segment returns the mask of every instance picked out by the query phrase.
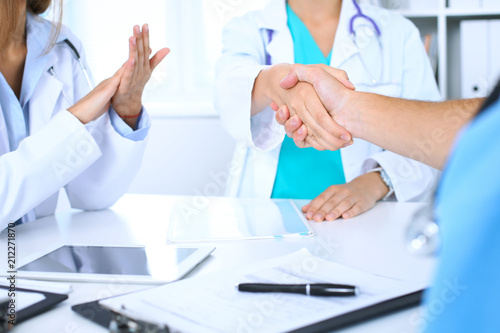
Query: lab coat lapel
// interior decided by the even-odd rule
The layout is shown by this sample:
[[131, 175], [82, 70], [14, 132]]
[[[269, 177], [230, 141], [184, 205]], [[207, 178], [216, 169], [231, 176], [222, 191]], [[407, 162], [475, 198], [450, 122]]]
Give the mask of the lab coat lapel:
[[[266, 50], [271, 57], [272, 64], [281, 63], [294, 63], [294, 57], [293, 40], [287, 25], [286, 5], [286, 1], [282, 0], [272, 0], [264, 9], [259, 12], [256, 21], [260, 30], [263, 34], [267, 45]], [[267, 40], [268, 36], [266, 31], [273, 30], [273, 37], [270, 43]]]
[[[53, 48], [47, 55], [45, 52], [46, 42], [50, 40], [51, 26], [28, 12], [27, 17], [27, 28], [28, 56], [26, 61], [25, 74], [25, 82], [26, 86], [21, 95], [21, 99], [22, 105], [29, 103], [30, 110], [29, 115], [29, 125], [30, 135], [35, 133], [41, 128], [50, 120], [57, 108], [56, 104], [62, 91], [64, 84], [47, 71], [51, 68], [57, 67], [61, 60]], [[58, 36], [57, 43], [68, 37], [62, 31]]]
[[47, 63], [47, 67], [42, 74], [37, 86], [30, 100], [30, 135], [35, 133], [49, 122], [56, 111], [59, 111], [56, 104], [62, 93], [63, 83], [49, 73], [48, 69], [57, 64], [57, 57], [53, 51], [49, 60]]
[[3, 116], [3, 110], [1, 104], [0, 106], [0, 156], [10, 151], [9, 144], [9, 140], [6, 127], [5, 120]]
[[349, 31], [351, 18], [357, 13], [353, 3], [349, 0], [344, 0], [342, 6], [341, 13], [333, 47], [330, 66], [337, 68], [341, 68], [344, 63], [360, 52], [359, 48], [355, 44]]

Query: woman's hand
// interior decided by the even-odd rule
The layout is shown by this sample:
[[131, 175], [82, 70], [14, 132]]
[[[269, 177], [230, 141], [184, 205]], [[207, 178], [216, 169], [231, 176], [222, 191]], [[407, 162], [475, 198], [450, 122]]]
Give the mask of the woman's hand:
[[149, 80], [153, 71], [156, 67], [167, 55], [171, 51], [167, 48], [164, 48], [159, 51], [150, 59], [151, 50], [149, 43], [149, 28], [146, 23], [141, 30], [139, 26], [134, 26], [133, 31], [133, 35], [129, 40], [129, 60], [116, 93], [113, 97], [111, 101], [113, 107], [119, 116], [123, 118], [126, 123], [133, 128], [135, 128], [137, 120], [142, 108], [142, 95], [146, 84]]
[[372, 208], [378, 200], [382, 199], [387, 194], [389, 190], [381, 178], [379, 172], [371, 172], [358, 177], [349, 183], [341, 185], [335, 185], [331, 186], [307, 205], [301, 208], [303, 212], [308, 220], [312, 220], [319, 222], [326, 220], [332, 221], [341, 217], [347, 219], [354, 217]]
[[111, 98], [115, 95], [123, 75], [127, 67], [130, 66], [130, 59], [110, 78], [103, 81], [88, 94], [68, 109], [68, 110], [84, 124], [88, 123], [95, 120], [108, 111], [111, 102]]

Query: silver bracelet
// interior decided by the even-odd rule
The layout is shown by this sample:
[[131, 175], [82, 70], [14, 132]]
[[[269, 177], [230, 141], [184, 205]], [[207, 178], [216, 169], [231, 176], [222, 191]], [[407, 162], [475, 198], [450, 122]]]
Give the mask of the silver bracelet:
[[378, 167], [368, 171], [367, 173], [373, 172], [377, 172], [380, 174], [381, 178], [385, 185], [389, 188], [389, 192], [381, 199], [383, 200], [387, 200], [394, 192], [394, 188], [392, 182], [387, 173], [382, 167]]

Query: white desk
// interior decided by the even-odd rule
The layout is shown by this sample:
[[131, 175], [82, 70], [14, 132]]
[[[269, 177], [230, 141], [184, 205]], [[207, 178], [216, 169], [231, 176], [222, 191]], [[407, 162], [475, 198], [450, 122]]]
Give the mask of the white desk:
[[[356, 218], [346, 221], [311, 223], [317, 233], [316, 237], [261, 240], [216, 243], [217, 248], [212, 255], [187, 276], [204, 274], [222, 269], [234, 268], [268, 258], [284, 255], [306, 247], [315, 255], [329, 260], [374, 273], [415, 282], [429, 281], [435, 261], [430, 258], [414, 256], [406, 251], [405, 232], [411, 215], [422, 204], [380, 203], [370, 211]], [[66, 212], [16, 227], [16, 239], [18, 260], [30, 255], [34, 251], [54, 244], [119, 245], [165, 243], [169, 213], [172, 207], [172, 196], [126, 195], [110, 210], [95, 212]], [[17, 326], [13, 332], [43, 332], [62, 333], [107, 332], [103, 328], [81, 317], [69, 308], [73, 305], [148, 287], [115, 283], [102, 284], [72, 283], [74, 291], [69, 295], [69, 299], [50, 311]], [[419, 309], [410, 309], [351, 327], [342, 331], [346, 333], [357, 332], [388, 332], [408, 333], [418, 331], [416, 324]], [[7, 261], [5, 250], [1, 250], [0, 269], [5, 270]], [[7, 235], [4, 230], [0, 235], [0, 246], [6, 250]]]

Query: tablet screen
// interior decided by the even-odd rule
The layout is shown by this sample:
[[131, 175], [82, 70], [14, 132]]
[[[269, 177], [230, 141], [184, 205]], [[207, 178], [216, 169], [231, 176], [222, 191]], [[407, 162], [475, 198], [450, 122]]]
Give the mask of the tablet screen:
[[144, 247], [114, 247], [92, 246], [63, 246], [19, 268], [18, 271], [25, 271], [59, 273], [105, 274], [118, 275], [128, 275], [151, 276], [155, 269], [154, 265], [160, 264], [162, 267], [174, 269], [197, 250], [196, 248], [164, 248], [161, 252], [155, 251], [149, 251]]

